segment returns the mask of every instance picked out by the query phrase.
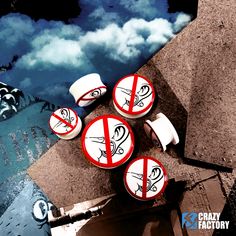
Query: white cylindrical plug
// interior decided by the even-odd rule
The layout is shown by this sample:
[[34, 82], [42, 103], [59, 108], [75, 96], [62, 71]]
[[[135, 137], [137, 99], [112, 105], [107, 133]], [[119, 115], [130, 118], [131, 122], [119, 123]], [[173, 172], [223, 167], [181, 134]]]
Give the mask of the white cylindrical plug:
[[142, 117], [148, 113], [152, 107], [154, 102], [155, 97], [155, 93], [154, 88], [151, 82], [146, 78], [136, 74], [132, 74], [134, 75], [129, 75], [124, 77], [118, 81], [113, 90], [113, 103], [115, 108], [122, 116], [133, 119]]
[[175, 144], [179, 143], [179, 138], [177, 133], [174, 127], [168, 118], [162, 113], [158, 113], [156, 116], [157, 119], [154, 121], [146, 120], [144, 126], [145, 131], [148, 137], [149, 137], [160, 147], [165, 151], [168, 144], [171, 143]]
[[95, 73], [91, 73], [80, 78], [72, 84], [70, 88], [69, 87], [69, 91], [74, 98], [78, 106], [83, 107], [89, 106], [91, 104], [95, 101], [100, 97], [106, 93], [107, 89], [107, 88], [103, 83], [99, 74]]
[[61, 108], [52, 113], [52, 114], [49, 120], [49, 125], [53, 133], [55, 133], [59, 138], [67, 140], [75, 138], [80, 132], [82, 128], [82, 122], [81, 120], [75, 111], [70, 108]]

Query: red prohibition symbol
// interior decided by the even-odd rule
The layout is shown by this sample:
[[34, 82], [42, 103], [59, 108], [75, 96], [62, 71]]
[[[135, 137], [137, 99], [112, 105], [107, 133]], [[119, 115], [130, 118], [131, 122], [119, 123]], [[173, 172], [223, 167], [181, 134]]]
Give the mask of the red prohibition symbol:
[[159, 161], [152, 157], [142, 156], [133, 160], [127, 167], [124, 176], [124, 182], [126, 189], [130, 195], [137, 199], [142, 200], [149, 200], [153, 199], [157, 197], [163, 193], [166, 187], [168, 179], [166, 171], [163, 165]]
[[129, 159], [132, 154], [134, 147], [134, 136], [131, 128], [128, 123], [119, 117], [112, 115], [104, 115], [96, 118], [89, 123], [85, 128], [82, 135], [82, 149], [86, 157], [90, 162], [99, 167], [108, 169], [117, 167], [123, 164]]
[[51, 129], [55, 134], [60, 135], [66, 135], [72, 132], [76, 127], [78, 123], [79, 119], [75, 111], [70, 108], [61, 108], [52, 113], [52, 114], [49, 120], [49, 125]]
[[146, 78], [139, 75], [135, 74], [133, 75], [129, 75], [124, 77], [118, 81], [113, 90], [113, 102], [115, 107], [119, 113], [126, 117], [131, 118], [137, 118], [145, 115], [151, 108], [153, 104], [155, 97], [155, 91], [153, 86], [151, 82]]

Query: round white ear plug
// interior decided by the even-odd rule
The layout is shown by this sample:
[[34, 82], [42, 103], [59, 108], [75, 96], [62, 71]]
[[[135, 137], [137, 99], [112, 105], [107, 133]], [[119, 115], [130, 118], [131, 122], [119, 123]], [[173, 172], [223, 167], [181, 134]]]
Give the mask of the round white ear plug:
[[81, 120], [75, 111], [70, 108], [61, 108], [52, 113], [52, 114], [49, 120], [49, 125], [53, 133], [55, 133], [59, 138], [67, 140], [75, 138], [80, 132], [82, 128], [82, 122]]
[[133, 152], [134, 148], [134, 136], [131, 128], [127, 122], [121, 118], [117, 116], [109, 114], [109, 115], [98, 116], [87, 124], [82, 134], [81, 140], [82, 142], [82, 149], [86, 158], [93, 164], [101, 168], [107, 169], [111, 169], [119, 166], [125, 163], [131, 156]]
[[123, 116], [129, 118], [138, 118], [143, 116], [149, 112], [153, 105], [155, 97], [155, 93], [154, 88], [152, 84], [149, 80], [144, 77], [137, 74], [132, 74], [134, 75], [129, 75], [124, 77], [118, 81], [113, 90], [113, 103], [116, 110]]
[[163, 194], [165, 189], [168, 182], [167, 172], [161, 162], [155, 158], [147, 156], [140, 156], [131, 161], [128, 165], [125, 171], [124, 176], [124, 182], [126, 189], [131, 196], [139, 200], [149, 200], [154, 199]]
[[74, 98], [77, 105], [81, 107], [85, 107], [91, 104], [100, 97], [106, 93], [107, 89], [107, 88], [103, 83], [99, 74], [95, 73], [91, 73], [80, 78], [76, 81], [73, 83], [69, 89], [69, 91]]
[[166, 146], [170, 143], [176, 144], [179, 143], [179, 138], [177, 133], [174, 127], [168, 118], [162, 113], [158, 113], [156, 116], [157, 119], [154, 121], [146, 120], [144, 124], [144, 128], [147, 135], [149, 137], [160, 147], [164, 150], [162, 151], [166, 151]]

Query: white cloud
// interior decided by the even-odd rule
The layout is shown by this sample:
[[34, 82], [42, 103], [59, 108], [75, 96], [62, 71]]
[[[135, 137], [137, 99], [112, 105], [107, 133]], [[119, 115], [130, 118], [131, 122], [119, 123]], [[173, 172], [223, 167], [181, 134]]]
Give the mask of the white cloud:
[[152, 53], [157, 49], [163, 45], [170, 39], [174, 36], [172, 26], [173, 25], [166, 20], [162, 19], [156, 19], [152, 21], [146, 21], [142, 19], [132, 19], [120, 27], [115, 24], [111, 24], [103, 29], [98, 30], [94, 32], [89, 32], [82, 37], [81, 36], [80, 42], [81, 48], [85, 51], [87, 55], [91, 57], [95, 54], [99, 52], [107, 57], [124, 63], [130, 60], [136, 59], [141, 54], [148, 54]]
[[14, 55], [20, 55], [26, 52], [27, 52], [29, 44], [30, 41], [32, 36], [35, 32], [35, 23], [28, 17], [23, 15], [17, 14], [8, 14], [10, 15], [2, 16], [0, 19], [0, 64], [5, 64], [9, 63], [12, 59]]
[[53, 36], [55, 35], [59, 37], [65, 38], [76, 39], [83, 33], [82, 29], [77, 25], [72, 25], [74, 24], [67, 25], [62, 22], [58, 21], [49, 21], [41, 20], [37, 22], [37, 29], [38, 27], [37, 37]]
[[117, 61], [123, 62], [130, 58], [131, 57], [137, 57], [140, 53], [141, 52], [131, 45], [127, 44], [128, 38], [128, 37], [120, 27], [115, 24], [111, 24], [106, 27], [106, 28], [98, 30], [94, 32], [89, 32], [83, 36], [80, 40], [81, 47], [86, 53], [90, 58], [94, 56], [99, 52], [99, 53], [102, 57], [107, 57], [114, 60], [119, 60]]
[[[80, 66], [83, 58], [83, 54], [81, 50], [80, 46], [78, 42], [79, 37], [83, 34], [81, 28], [75, 25], [65, 25], [61, 22], [49, 22], [48, 28], [45, 28], [35, 34], [35, 35], [30, 43], [31, 49], [29, 52], [22, 56], [20, 60], [17, 62], [17, 66], [21, 68], [34, 68], [38, 66], [45, 68], [49, 68], [52, 66], [58, 66], [75, 67]], [[42, 20], [39, 24], [46, 24]], [[37, 27], [40, 28], [40, 25]]]
[[129, 11], [134, 13], [139, 14], [139, 17], [147, 18], [148, 19], [152, 19], [156, 17], [160, 14], [161, 14], [167, 10], [167, 1], [165, 0], [128, 0], [130, 1], [125, 0], [121, 0], [120, 3], [121, 5]]
[[1, 17], [0, 20], [0, 41], [3, 40], [5, 46], [9, 46], [14, 47], [16, 43], [17, 43], [22, 40], [28, 40], [30, 36], [34, 33], [35, 30], [35, 26], [33, 22], [29, 17], [20, 15], [18, 14], [9, 14], [9, 15]]
[[48, 37], [51, 39], [45, 38], [45, 44], [43, 45], [41, 40], [36, 39], [32, 44], [33, 46], [33, 51], [23, 56], [19, 62], [18, 61], [18, 66], [34, 67], [39, 65], [40, 66], [49, 67], [52, 65], [56, 66], [59, 65], [63, 65], [75, 67], [81, 65], [81, 59], [83, 54], [79, 45], [77, 41], [55, 37]]
[[188, 25], [191, 20], [191, 16], [187, 14], [183, 13], [179, 13], [174, 24], [174, 32], [176, 33], [183, 29], [186, 25]]
[[83, 33], [79, 27], [75, 26], [65, 26], [60, 28], [57, 23], [53, 29], [46, 29], [35, 36], [31, 43], [32, 50], [18, 61], [17, 66], [29, 68], [33, 68], [38, 66], [46, 68], [50, 68], [52, 66], [60, 66], [70, 68], [92, 66], [92, 64], [87, 61], [99, 55], [100, 59], [105, 61], [108, 58], [123, 63], [137, 59], [140, 55], [149, 56], [169, 41], [173, 37], [176, 30], [179, 30], [189, 22], [190, 18], [187, 14], [180, 13], [175, 23], [172, 23], [165, 19], [158, 18], [150, 21], [147, 21], [143, 19], [132, 19], [126, 22], [123, 26], [113, 23], [109, 24], [105, 27], [92, 32]]
[[[149, 55], [162, 46], [175, 35], [173, 33], [172, 25], [171, 23], [164, 19], [160, 19], [155, 19], [151, 21], [146, 21], [142, 19], [133, 19], [126, 23], [123, 28], [125, 34], [129, 34], [129, 39], [135, 39], [142, 38], [143, 41], [141, 47], [142, 45], [142, 52], [145, 54], [149, 54]], [[136, 45], [139, 46], [141, 45]]]
[[120, 18], [118, 13], [116, 12], [112, 12], [104, 11], [106, 10], [102, 7], [98, 7], [98, 8], [93, 11], [93, 12], [89, 14], [88, 18], [93, 22], [99, 26], [102, 27], [104, 27], [111, 23], [117, 23], [117, 24], [121, 22], [121, 18]]
[[[0, 18], [0, 49], [1, 53], [0, 64], [8, 64], [12, 59], [13, 55], [18, 55], [20, 56], [12, 70], [2, 74], [5, 81], [14, 86], [23, 89], [28, 92], [55, 103], [68, 104], [70, 96], [68, 96], [68, 85], [64, 82], [71, 82], [85, 74], [93, 72], [101, 73], [107, 82], [115, 81], [115, 79], [135, 69], [145, 61], [144, 58], [148, 58], [167, 42], [190, 21], [190, 16], [180, 13], [177, 17], [175, 22], [167, 21], [171, 16], [164, 11], [168, 8], [165, 7], [166, 0], [147, 1], [143, 0], [133, 1], [120, 1], [116, 6], [112, 0], [99, 0], [93, 1], [85, 0], [90, 2], [90, 7], [87, 13], [91, 13], [88, 18], [82, 20], [81, 27], [78, 25], [67, 25], [62, 22], [41, 20], [35, 22], [26, 16], [18, 14], [10, 14]], [[96, 22], [88, 33], [85, 31], [86, 25]], [[160, 18], [158, 11], [164, 12], [163, 17], [166, 19]], [[155, 4], [162, 2], [164, 3], [157, 8]], [[175, 19], [176, 15], [172, 16], [171, 20]], [[93, 30], [96, 26], [98, 30]]]

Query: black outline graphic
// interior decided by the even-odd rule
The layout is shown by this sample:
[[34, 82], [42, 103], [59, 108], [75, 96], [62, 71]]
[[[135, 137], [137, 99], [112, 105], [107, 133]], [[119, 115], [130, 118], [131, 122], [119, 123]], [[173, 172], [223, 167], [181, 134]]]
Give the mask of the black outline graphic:
[[[48, 217], [48, 212], [53, 206], [53, 204], [49, 201], [47, 199], [43, 194], [38, 188], [34, 186], [32, 197], [33, 202], [32, 207], [32, 211], [31, 213], [33, 218], [37, 223], [39, 229], [41, 229], [45, 226], [43, 225], [47, 225], [47, 227], [49, 227], [48, 224], [48, 220], [47, 215]], [[42, 219], [37, 218], [34, 212], [34, 207], [38, 201], [42, 201], [44, 202], [44, 206], [39, 206], [41, 211], [44, 216]], [[48, 228], [45, 228], [44, 228], [47, 234], [50, 235], [50, 230], [48, 233]]]
[[[158, 182], [164, 177], [164, 174], [160, 166], [154, 165], [156, 166], [153, 166], [150, 174], [147, 179], [147, 185], [146, 192], [150, 191], [155, 192], [157, 191], [157, 187], [154, 185]], [[131, 176], [139, 180], [143, 181], [143, 174], [138, 173], [134, 172], [126, 172], [133, 175]], [[138, 191], [141, 191], [142, 194], [143, 186], [142, 188], [143, 183], [139, 184], [138, 182], [137, 184], [137, 190], [135, 190], [135, 194], [137, 194]], [[159, 171], [158, 175], [157, 172], [157, 171]], [[161, 174], [162, 172], [162, 176]]]
[[[92, 92], [88, 94], [89, 96], [89, 98], [95, 98], [93, 99], [98, 98], [101, 96], [101, 89], [99, 88], [92, 91]], [[83, 98], [84, 99], [86, 96]]]
[[[152, 90], [151, 86], [147, 83], [143, 83], [141, 87], [137, 93], [136, 91], [134, 102], [134, 107], [136, 106], [143, 107], [144, 105], [143, 100], [144, 100], [150, 96], [152, 95]], [[132, 90], [121, 87], [116, 87], [118, 88], [124, 93], [130, 96], [131, 98]], [[126, 104], [129, 108], [130, 101], [125, 98], [125, 102], [122, 106], [122, 109]]]
[[[117, 154], [117, 155], [121, 155], [124, 153], [124, 149], [121, 146], [127, 139], [129, 136], [129, 131], [127, 127], [124, 124], [120, 123], [114, 126], [113, 134], [110, 141], [112, 157], [113, 156]], [[92, 139], [93, 139], [92, 142], [96, 143], [101, 144], [105, 147], [105, 137], [103, 136], [99, 137], [87, 137], [85, 138]], [[101, 148], [99, 148], [101, 155], [98, 157], [97, 158], [99, 163], [102, 157], [108, 158], [106, 156], [106, 150], [104, 150]]]
[[[72, 122], [73, 120], [74, 122], [74, 117], [71, 117], [70, 110], [71, 109], [66, 108], [62, 108], [61, 107], [60, 112], [62, 116], [62, 120], [63, 118], [67, 123], [71, 124]], [[60, 127], [60, 126], [64, 125], [63, 128], [65, 128], [66, 132], [70, 131], [67, 129], [70, 128], [71, 130], [71, 127], [70, 127], [66, 124], [59, 120], [52, 128], [53, 129]]]

